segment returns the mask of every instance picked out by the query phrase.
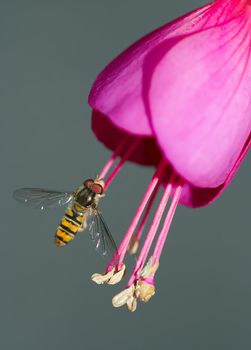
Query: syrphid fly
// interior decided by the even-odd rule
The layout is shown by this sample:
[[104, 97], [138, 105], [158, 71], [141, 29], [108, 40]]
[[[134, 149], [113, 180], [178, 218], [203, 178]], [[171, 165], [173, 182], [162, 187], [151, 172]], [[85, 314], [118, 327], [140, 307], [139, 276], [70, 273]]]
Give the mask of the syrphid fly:
[[96, 179], [88, 179], [75, 192], [62, 192], [37, 188], [22, 188], [14, 191], [13, 197], [18, 201], [29, 206], [43, 210], [43, 209], [59, 207], [68, 204], [68, 208], [60, 222], [55, 235], [55, 244], [59, 247], [65, 246], [74, 239], [77, 233], [82, 231], [89, 227], [90, 236], [95, 245], [96, 250], [103, 256], [112, 257], [116, 251], [116, 245], [99, 209], [98, 208], [99, 199], [104, 196], [104, 181], [96, 177]]

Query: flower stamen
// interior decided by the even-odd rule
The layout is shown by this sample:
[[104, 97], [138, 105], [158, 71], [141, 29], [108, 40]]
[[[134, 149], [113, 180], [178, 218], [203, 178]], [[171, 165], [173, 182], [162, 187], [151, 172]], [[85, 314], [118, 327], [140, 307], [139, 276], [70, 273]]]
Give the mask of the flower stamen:
[[154, 262], [152, 257], [150, 257], [147, 263], [143, 269], [142, 270], [140, 277], [135, 283], [136, 287], [135, 288], [135, 295], [137, 299], [144, 302], [148, 302], [155, 293], [154, 277], [157, 270], [159, 266], [159, 262]]
[[138, 279], [141, 273], [141, 272], [146, 260], [153, 241], [159, 226], [170, 195], [172, 190], [172, 185], [176, 175], [172, 174], [169, 182], [166, 187], [158, 207], [153, 220], [152, 224], [145, 241], [138, 258], [132, 274], [127, 285], [129, 286], [134, 283], [134, 281]]
[[91, 277], [92, 281], [96, 283], [97, 284], [103, 284], [108, 282], [112, 277], [113, 276], [115, 271], [115, 266], [113, 269], [108, 272], [104, 274], [94, 273]]
[[121, 270], [117, 270], [116, 271], [115, 266], [108, 271], [107, 271], [103, 274], [98, 273], [94, 273], [91, 277], [92, 281], [96, 283], [97, 284], [102, 284], [106, 283], [112, 285], [119, 283], [124, 276], [126, 271], [126, 267], [123, 263], [120, 269]]
[[101, 171], [99, 175], [100, 180], [101, 179], [104, 179], [107, 174], [114, 164], [116, 160], [116, 159], [120, 154], [123, 150], [128, 142], [129, 138], [130, 137], [126, 135], [108, 160]]
[[137, 279], [135, 290], [135, 295], [137, 299], [145, 303], [148, 302], [155, 293], [155, 287], [154, 283], [150, 280], [148, 281], [145, 279], [139, 279], [138, 281]]
[[144, 213], [144, 215], [140, 223], [139, 227], [137, 231], [137, 234], [133, 234], [129, 244], [128, 249], [129, 254], [133, 255], [137, 253], [138, 247], [139, 247], [140, 239], [145, 228], [146, 223], [149, 215], [151, 211], [153, 204], [155, 200], [160, 186], [160, 182], [158, 182], [151, 196], [147, 205], [147, 207]]
[[135, 287], [136, 286], [132, 285], [113, 297], [112, 302], [113, 306], [117, 308], [118, 307], [120, 307], [128, 303], [129, 303], [130, 307], [132, 304], [132, 298], [134, 297]]
[[106, 190], [112, 182], [123, 166], [124, 164], [128, 159], [139, 143], [141, 139], [139, 138], [132, 143], [128, 150], [122, 157], [120, 161], [113, 170], [105, 182], [104, 189]]
[[178, 182], [176, 182], [177, 187], [174, 193], [173, 198], [171, 203], [165, 220], [163, 226], [156, 243], [153, 253], [152, 257], [155, 262], [160, 260], [160, 257], [166, 240], [169, 232], [170, 226], [180, 198], [182, 192], [183, 184], [183, 180], [179, 179], [178, 178]]
[[[137, 306], [137, 300], [147, 303], [155, 293], [155, 287], [154, 280], [156, 272], [159, 266], [160, 255], [161, 255], [169, 230], [170, 226], [182, 192], [183, 185], [183, 181], [173, 172], [170, 177], [156, 212], [150, 229], [140, 253], [132, 274], [128, 282], [125, 290], [118, 294], [113, 299], [113, 305], [116, 307], [126, 305], [130, 311], [135, 311]], [[161, 231], [157, 240], [153, 254], [149, 259], [147, 263], [145, 264], [148, 255], [153, 241], [159, 226], [171, 193], [174, 186], [176, 187], [174, 191], [173, 198], [170, 205]]]
[[[123, 263], [126, 252], [132, 236], [137, 226], [146, 206], [155, 188], [160, 180], [161, 176], [163, 172], [166, 167], [166, 161], [162, 160], [156, 171], [153, 176], [151, 181], [145, 193], [141, 202], [131, 223], [118, 249], [117, 255], [119, 260], [117, 265], [119, 270], [119, 268]], [[109, 268], [114, 265], [114, 261], [113, 258], [111, 262], [108, 266], [108, 268]]]

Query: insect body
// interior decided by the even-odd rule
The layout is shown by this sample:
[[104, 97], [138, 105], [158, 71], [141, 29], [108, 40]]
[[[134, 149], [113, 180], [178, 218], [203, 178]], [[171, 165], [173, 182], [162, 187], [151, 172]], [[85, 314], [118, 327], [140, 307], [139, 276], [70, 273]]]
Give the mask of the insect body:
[[98, 204], [101, 197], [104, 196], [104, 182], [99, 179], [89, 179], [84, 182], [83, 186], [79, 187], [75, 192], [62, 192], [33, 188], [25, 188], [19, 189], [14, 192], [14, 198], [20, 202], [42, 210], [48, 208], [56, 207], [68, 204], [68, 208], [60, 222], [55, 235], [55, 242], [58, 247], [64, 246], [73, 240], [77, 233], [84, 230], [88, 225], [91, 238], [95, 244], [96, 250], [103, 255], [113, 256], [116, 250], [116, 245], [105, 223], [101, 213], [98, 209]]
[[81, 207], [79, 207], [73, 204], [72, 207], [67, 210], [58, 227], [55, 236], [55, 244], [60, 247], [65, 245], [71, 241], [75, 237], [76, 233], [84, 229], [85, 227], [86, 217], [85, 213], [85, 209]]
[[70, 242], [75, 236], [77, 232], [82, 231], [86, 228], [87, 224], [87, 220], [93, 211], [97, 210], [97, 206], [100, 198], [103, 194], [103, 181], [99, 180], [95, 180], [90, 179], [85, 181], [83, 186], [79, 188], [73, 196], [73, 200], [71, 205], [67, 211], [62, 219], [58, 228], [57, 229], [55, 237], [55, 242], [57, 246], [63, 246]]

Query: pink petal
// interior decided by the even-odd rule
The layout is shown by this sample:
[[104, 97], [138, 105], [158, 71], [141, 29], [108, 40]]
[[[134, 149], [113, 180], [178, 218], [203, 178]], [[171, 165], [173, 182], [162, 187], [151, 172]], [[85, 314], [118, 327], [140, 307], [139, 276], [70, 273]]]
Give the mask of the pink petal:
[[201, 188], [193, 186], [188, 183], [186, 183], [182, 192], [180, 203], [187, 206], [192, 207], [199, 207], [210, 204], [222, 194], [222, 193], [230, 183], [234, 177], [240, 166], [244, 158], [248, 152], [251, 146], [251, 134], [250, 134], [247, 141], [242, 150], [236, 162], [228, 175], [228, 176], [223, 184], [215, 188]]
[[159, 144], [166, 157], [172, 164], [178, 173], [194, 186], [203, 187], [216, 187], [224, 183], [235, 164], [248, 137], [251, 129], [251, 62], [250, 57], [251, 21], [249, 8], [247, 11], [243, 11], [233, 19], [186, 37], [178, 39], [174, 42], [167, 40], [157, 47], [148, 57], [144, 67], [146, 74], [152, 74], [149, 89], [146, 93], [149, 100], [147, 101], [152, 124]]
[[[186, 182], [180, 203], [188, 206], [196, 207], [208, 204], [220, 195], [228, 185], [238, 169], [251, 144], [250, 134], [246, 131], [251, 128], [247, 117], [249, 107], [248, 96], [250, 92], [248, 81], [250, 73], [249, 58], [246, 47], [249, 51], [249, 14], [240, 13], [246, 10], [246, 0], [218, 0], [212, 4], [200, 9], [157, 30], [153, 33], [142, 39], [123, 53], [104, 70], [97, 79], [90, 94], [90, 103], [92, 107], [98, 109], [93, 111], [93, 129], [98, 139], [111, 149], [115, 149], [125, 135], [131, 134], [152, 135], [152, 137], [143, 137], [139, 148], [130, 160], [143, 164], [158, 164], [161, 155], [154, 141], [151, 128], [154, 127], [157, 137], [161, 124], [156, 128], [154, 121], [158, 119], [158, 115], [154, 114], [155, 103], [158, 104], [165, 95], [160, 90], [159, 101], [154, 91], [155, 87], [159, 88], [158, 84], [166, 56], [174, 65], [177, 74], [174, 78], [171, 71], [170, 77], [174, 85], [177, 76], [177, 86], [173, 90], [163, 82], [163, 90], [171, 91], [179, 103], [187, 103], [189, 108], [198, 95], [211, 103], [207, 109], [200, 100], [198, 104], [209, 122], [211, 129], [208, 138], [213, 134], [214, 140], [217, 133], [214, 128], [219, 126], [220, 134], [220, 147], [227, 142], [227, 149], [230, 145], [233, 149], [232, 158], [232, 168], [230, 163], [226, 164], [226, 172], [225, 181], [217, 187], [209, 188], [210, 184], [214, 186], [218, 183], [209, 172], [203, 187], [195, 187], [197, 183], [201, 186], [201, 178], [196, 182], [196, 174], [200, 167], [194, 170], [190, 181], [195, 177], [195, 183]], [[220, 83], [228, 95], [234, 90], [230, 103], [225, 106], [224, 112], [219, 118], [211, 119], [210, 107], [214, 111], [213, 101], [215, 97], [221, 107], [227, 99], [219, 87]], [[196, 130], [201, 131], [199, 123], [203, 126], [205, 119], [199, 117], [201, 112], [192, 107], [195, 117], [195, 123], [186, 121], [184, 114], [180, 120], [185, 123], [184, 129], [193, 132], [199, 140]], [[184, 91], [182, 84], [183, 74], [189, 84], [189, 69], [196, 73], [195, 64], [199, 66], [197, 72], [201, 69], [209, 75], [203, 76], [204, 80], [198, 75], [199, 82], [190, 82], [188, 90]], [[174, 114], [168, 115], [168, 127], [163, 134], [167, 135], [172, 134], [172, 122], [176, 123], [177, 109]], [[177, 170], [179, 162], [176, 151], [180, 151], [178, 146], [173, 149], [171, 162]], [[214, 67], [211, 60], [198, 54], [197, 50], [200, 43], [205, 54], [216, 58]], [[207, 98], [195, 91], [194, 87], [200, 89], [206, 87], [205, 91], [209, 91]], [[161, 147], [168, 158], [167, 144], [163, 136]], [[230, 106], [236, 109], [238, 124], [229, 110]], [[192, 47], [188, 52], [190, 57], [185, 61], [183, 56], [186, 51], [186, 47]], [[218, 74], [219, 62], [223, 64], [224, 74]], [[187, 160], [183, 154], [186, 150], [186, 146], [182, 148], [181, 155], [185, 164]], [[174, 143], [181, 144], [183, 140], [175, 138]], [[240, 71], [243, 67], [246, 76], [240, 76]], [[188, 41], [189, 37], [195, 39], [194, 45]], [[232, 144], [226, 140], [227, 136], [233, 138]], [[234, 74], [229, 74], [229, 81], [225, 79], [228, 71]], [[243, 119], [239, 116], [243, 109], [244, 113]], [[239, 78], [238, 88], [233, 89]], [[244, 103], [243, 107], [238, 108], [238, 103]], [[235, 131], [235, 126], [239, 129], [240, 133]], [[205, 51], [205, 42], [209, 49]], [[196, 97], [189, 90], [191, 87]], [[214, 51], [213, 42], [217, 44]], [[215, 102], [217, 112], [220, 110]], [[241, 17], [244, 21], [241, 28]], [[195, 55], [193, 61], [190, 55]], [[181, 65], [177, 60], [181, 58]], [[212, 144], [214, 152], [216, 147]], [[244, 65], [245, 55], [247, 59]], [[240, 96], [244, 92], [244, 98]], [[247, 138], [245, 145], [241, 147]], [[152, 73], [153, 81], [151, 86]], [[194, 119], [189, 115], [190, 120]], [[196, 152], [196, 147], [192, 149]], [[210, 92], [212, 96], [210, 101]]]
[[[116, 150], [119, 145], [125, 137], [130, 137], [128, 144], [132, 144], [138, 137], [137, 135], [129, 133], [124, 130], [119, 128], [110, 121], [107, 117], [103, 115], [98, 111], [94, 110], [92, 114], [92, 129], [96, 136], [98, 140], [102, 142], [105, 146], [112, 150]], [[129, 156], [128, 160], [144, 165], [153, 165], [157, 166], [162, 158], [159, 148], [156, 144], [154, 137], [141, 137], [140, 143], [137, 146], [136, 150]], [[127, 147], [119, 156], [123, 156], [128, 149]]]
[[100, 112], [112, 121], [115, 125], [132, 133], [149, 136], [153, 134], [146, 111], [142, 84], [144, 83], [143, 68], [144, 61], [148, 53], [166, 39], [172, 37], [186, 33], [190, 33], [202, 26], [206, 23], [210, 25], [210, 10], [213, 6], [217, 12], [218, 5], [212, 4], [203, 7], [193, 12], [158, 29], [137, 42], [121, 54], [105, 68], [97, 78], [91, 90], [89, 97], [89, 103], [92, 108]]
[[[231, 170], [225, 182], [221, 185], [215, 188], [202, 188], [196, 187], [187, 182], [184, 187], [180, 201], [181, 204], [190, 207], [200, 207], [211, 203], [222, 193], [229, 184], [238, 170], [251, 145], [251, 133], [234, 166]], [[107, 118], [96, 111], [93, 111], [92, 128], [98, 139], [109, 148], [115, 150], [123, 138], [129, 134], [113, 125]], [[162, 156], [159, 152], [158, 148], [155, 143], [153, 138], [146, 137], [142, 137], [140, 144], [136, 151], [131, 156], [128, 160], [144, 165], [158, 165]], [[135, 136], [131, 135], [131, 142], [134, 142]], [[169, 179], [169, 174], [167, 174], [167, 179]]]

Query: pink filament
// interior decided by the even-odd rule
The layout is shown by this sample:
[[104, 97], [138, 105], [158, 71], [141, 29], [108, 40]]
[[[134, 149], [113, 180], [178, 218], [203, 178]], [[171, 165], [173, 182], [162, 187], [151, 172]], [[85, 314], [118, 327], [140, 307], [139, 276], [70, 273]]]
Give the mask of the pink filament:
[[131, 223], [119, 247], [117, 252], [110, 262], [106, 270], [107, 272], [111, 270], [113, 267], [118, 257], [117, 271], [118, 269], [119, 271], [121, 267], [127, 250], [128, 245], [141, 217], [148, 202], [148, 201], [157, 185], [166, 166], [166, 161], [163, 159], [159, 165], [156, 171], [153, 176], [151, 181], [145, 193], [141, 202]]
[[114, 169], [107, 179], [105, 183], [105, 190], [107, 189], [118, 173], [121, 169], [124, 164], [136, 147], [140, 141], [140, 138], [139, 138], [135, 141], [134, 141], [128, 150]]
[[142, 221], [141, 220], [140, 225], [136, 235], [136, 239], [139, 240], [140, 240], [141, 237], [145, 227], [146, 222], [148, 218], [150, 212], [152, 208], [153, 204], [158, 192], [159, 186], [160, 184], [158, 183], [153, 192], [151, 196], [144, 214]]
[[151, 275], [150, 277], [142, 278], [140, 279], [145, 282], [149, 285], [154, 285], [154, 281], [152, 277]]
[[112, 155], [108, 160], [101, 171], [99, 177], [100, 179], [104, 179], [108, 172], [110, 170], [114, 163], [116, 159], [119, 155], [120, 153], [124, 148], [127, 142], [128, 142], [129, 136], [125, 136], [124, 138], [115, 151]]
[[159, 261], [165, 242], [167, 238], [170, 226], [176, 209], [179, 201], [180, 197], [182, 191], [183, 183], [180, 179], [176, 189], [169, 209], [161, 231], [155, 246], [153, 254], [153, 261], [155, 262]]
[[173, 180], [174, 182], [175, 175], [172, 174], [170, 181], [167, 185], [156, 212], [150, 229], [146, 239], [142, 248], [140, 254], [138, 258], [132, 274], [127, 285], [128, 287], [134, 283], [134, 281], [138, 279], [140, 275], [142, 269], [144, 265], [148, 255], [151, 246], [159, 226], [170, 195], [171, 194], [172, 186]]

